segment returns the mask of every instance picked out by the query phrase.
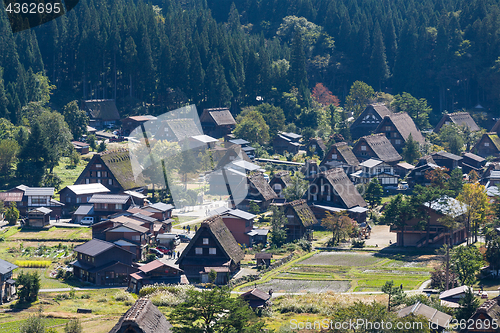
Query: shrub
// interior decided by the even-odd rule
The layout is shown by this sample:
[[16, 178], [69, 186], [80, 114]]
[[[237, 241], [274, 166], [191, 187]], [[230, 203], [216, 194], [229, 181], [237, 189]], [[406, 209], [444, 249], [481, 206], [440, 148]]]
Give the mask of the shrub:
[[79, 297], [82, 299], [90, 299], [91, 298], [90, 294], [83, 294]]
[[352, 247], [355, 248], [363, 248], [365, 245], [365, 241], [356, 239], [353, 239], [352, 242]]
[[103, 296], [104, 297], [101, 297], [96, 301], [102, 303], [108, 302], [108, 299], [107, 298]]
[[114, 299], [117, 301], [134, 301], [134, 299], [131, 294], [122, 290], [120, 290], [115, 294]]
[[77, 317], [76, 319], [73, 319], [66, 323], [64, 330], [65, 333], [82, 333], [83, 331], [83, 329], [80, 321]]
[[20, 333], [44, 333], [46, 332], [45, 325], [44, 321], [40, 314], [36, 315], [33, 315], [29, 316], [27, 320], [23, 322], [19, 330]]
[[62, 279], [64, 276], [64, 270], [62, 269], [58, 269], [56, 276], [56, 279]]
[[303, 251], [310, 252], [312, 250], [312, 246], [311, 242], [306, 239], [303, 238], [296, 241], [296, 244], [301, 247]]

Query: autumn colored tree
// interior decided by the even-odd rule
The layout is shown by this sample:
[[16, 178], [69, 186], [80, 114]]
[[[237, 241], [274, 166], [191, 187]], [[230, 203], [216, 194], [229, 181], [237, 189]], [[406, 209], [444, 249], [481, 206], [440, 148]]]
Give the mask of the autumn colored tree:
[[331, 241], [332, 245], [337, 245], [342, 240], [351, 236], [354, 229], [353, 219], [352, 221], [345, 212], [333, 213], [326, 212], [326, 217], [322, 220], [321, 225], [328, 229], [332, 231], [332, 237]]
[[449, 170], [446, 168], [436, 168], [438, 169], [430, 170], [425, 172], [425, 178], [431, 182], [431, 186], [436, 187], [438, 187], [442, 189], [447, 189], [447, 181], [448, 181], [450, 177], [446, 172]]
[[457, 198], [457, 200], [464, 204], [466, 208], [466, 218], [467, 240], [467, 244], [470, 244], [471, 233], [473, 232], [474, 236], [474, 242], [477, 242], [477, 238], [479, 229], [479, 225], [483, 223], [489, 211], [490, 207], [489, 199], [486, 193], [484, 186], [477, 183], [472, 184], [464, 184], [462, 192]]
[[324, 106], [328, 106], [332, 104], [337, 107], [339, 106], [340, 102], [337, 96], [333, 95], [329, 89], [325, 87], [322, 83], [317, 83], [313, 89], [312, 94], [312, 96], [316, 101]]

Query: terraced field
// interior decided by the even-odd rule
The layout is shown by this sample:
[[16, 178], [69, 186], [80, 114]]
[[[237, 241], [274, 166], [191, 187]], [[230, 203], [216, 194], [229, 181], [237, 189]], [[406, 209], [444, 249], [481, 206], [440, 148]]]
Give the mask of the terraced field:
[[272, 289], [276, 292], [299, 292], [303, 289], [313, 292], [320, 292], [329, 290], [338, 292], [355, 291], [379, 291], [386, 281], [393, 280], [396, 285], [402, 285], [405, 290], [417, 289], [425, 281], [429, 279], [432, 266], [435, 260], [434, 256], [407, 256], [395, 255], [385, 256], [374, 253], [332, 252], [319, 252], [301, 261], [296, 262], [282, 270], [266, 282], [258, 285], [265, 289]]

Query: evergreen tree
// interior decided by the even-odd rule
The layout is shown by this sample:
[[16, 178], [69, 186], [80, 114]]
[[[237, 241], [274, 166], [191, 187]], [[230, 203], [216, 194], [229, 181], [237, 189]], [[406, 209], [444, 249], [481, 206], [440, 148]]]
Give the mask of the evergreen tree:
[[365, 194], [364, 199], [369, 202], [369, 203], [372, 208], [377, 205], [380, 205], [382, 201], [383, 191], [383, 189], [379, 182], [377, 178], [373, 178], [370, 182], [366, 190]]
[[292, 42], [292, 51], [290, 61], [290, 78], [289, 78], [291, 85], [297, 88], [304, 87], [308, 87], [308, 83], [306, 65], [306, 59], [303, 42], [303, 38], [301, 33], [296, 29]]
[[84, 110], [80, 110], [76, 100], [65, 105], [63, 112], [64, 119], [68, 125], [72, 134], [74, 140], [80, 140], [83, 134], [87, 133], [87, 126], [89, 122], [89, 118]]
[[347, 96], [345, 104], [345, 109], [348, 111], [353, 112], [353, 115], [355, 118], [359, 116], [369, 103], [374, 96], [374, 91], [372, 87], [361, 81], [357, 81], [353, 83], [350, 89], [349, 95]]
[[408, 137], [402, 150], [402, 156], [406, 162], [412, 164], [417, 160], [420, 158], [421, 154], [419, 148], [419, 143], [416, 141], [414, 141], [412, 136], [411, 133]]
[[17, 168], [17, 177], [22, 180], [29, 186], [39, 186], [44, 175], [47, 164], [48, 150], [47, 152], [46, 138], [42, 136], [41, 127], [39, 122], [35, 120], [31, 127], [31, 132], [25, 145], [23, 146], [19, 155], [19, 162]]
[[375, 26], [373, 46], [371, 55], [370, 64], [370, 81], [372, 86], [378, 87], [378, 91], [382, 91], [382, 84], [389, 76], [389, 70], [387, 64], [385, 49], [382, 33], [379, 26], [378, 21]]
[[272, 210], [271, 225], [270, 239], [273, 247], [279, 248], [286, 243], [287, 239], [287, 228], [284, 228], [288, 221], [283, 212], [277, 206], [273, 206]]

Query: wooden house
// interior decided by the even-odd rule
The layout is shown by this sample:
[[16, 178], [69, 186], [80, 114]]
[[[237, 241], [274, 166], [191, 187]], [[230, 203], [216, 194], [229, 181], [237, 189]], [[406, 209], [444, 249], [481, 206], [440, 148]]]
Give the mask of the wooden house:
[[345, 172], [349, 175], [355, 171], [359, 165], [359, 161], [358, 160], [351, 149], [346, 142], [340, 142], [332, 145], [330, 149], [322, 161], [319, 167], [325, 167], [329, 169], [339, 167], [343, 168]]
[[135, 254], [126, 250], [121, 247], [111, 243], [97, 239], [93, 239], [83, 244], [75, 247], [74, 250], [77, 254], [77, 259], [71, 263], [73, 267], [74, 276], [80, 280], [102, 286], [106, 285], [123, 286], [127, 286], [129, 281], [130, 274], [136, 272], [138, 269], [132, 266], [132, 262], [135, 258]]
[[316, 204], [349, 209], [357, 206], [362, 207], [367, 207], [366, 203], [342, 168], [334, 168], [321, 173], [314, 179], [304, 197], [309, 204]]
[[130, 207], [132, 203], [132, 199], [129, 195], [121, 194], [94, 194], [88, 202], [94, 206], [94, 213], [96, 216], [103, 217], [122, 211], [126, 211]]
[[255, 173], [247, 177], [240, 183], [231, 195], [232, 208], [237, 208], [243, 210], [248, 211], [251, 201], [255, 202], [259, 207], [261, 211], [266, 211], [273, 200], [278, 197], [265, 179], [262, 173]]
[[397, 151], [401, 153], [405, 144], [411, 136], [414, 141], [421, 145], [425, 143], [425, 139], [421, 133], [417, 128], [411, 117], [406, 112], [402, 112], [385, 116], [375, 131], [375, 133], [383, 133]]
[[83, 204], [87, 204], [90, 200], [94, 194], [98, 194], [109, 193], [110, 190], [100, 183], [94, 183], [90, 184], [86, 184], [72, 185], [67, 186], [58, 192], [60, 196], [60, 201], [65, 204], [64, 211], [65, 213], [69, 213], [74, 207]]
[[350, 177], [354, 184], [368, 184], [373, 178], [377, 178], [379, 182], [382, 186], [397, 186], [399, 177], [394, 170], [394, 166], [379, 160], [375, 159], [370, 159], [365, 161], [360, 164], [361, 170], [351, 174]]
[[400, 162], [394, 166], [394, 172], [401, 178], [403, 178], [412, 171], [415, 167], [415, 166], [406, 162]]
[[306, 180], [310, 181], [316, 177], [320, 172], [326, 170], [326, 168], [324, 167], [320, 167], [315, 160], [306, 160], [304, 167], [301, 168], [301, 171], [304, 176]]
[[152, 215], [150, 215], [160, 221], [164, 221], [168, 220], [172, 218], [172, 214], [174, 207], [173, 205], [160, 202], [154, 204], [152, 204], [142, 207], [142, 210], [152, 213]]
[[172, 326], [160, 310], [147, 298], [139, 298], [135, 303], [119, 320], [115, 326], [111, 329], [109, 333], [172, 333]]
[[258, 229], [254, 228], [249, 232], [247, 233], [249, 237], [250, 245], [251, 246], [259, 244], [263, 244], [265, 245], [267, 244], [267, 240], [268, 234], [270, 230], [268, 229]]
[[269, 184], [270, 186], [274, 191], [278, 197], [279, 198], [284, 198], [283, 190], [288, 186], [291, 185], [292, 181], [290, 174], [288, 171], [279, 171], [275, 173], [274, 173], [273, 177], [270, 181]]
[[0, 304], [2, 304], [9, 301], [16, 295], [16, 291], [15, 280], [12, 279], [13, 274], [13, 270], [19, 267], [4, 260], [0, 259]]
[[200, 117], [200, 122], [204, 132], [208, 135], [213, 137], [220, 138], [232, 132], [236, 126], [236, 122], [228, 108], [210, 108], [208, 109], [204, 109], [202, 114]]
[[272, 295], [272, 290], [267, 293], [259, 289], [255, 288], [251, 290], [244, 293], [240, 295], [241, 298], [245, 300], [252, 309], [263, 308], [268, 306], [269, 305], [269, 301]]
[[500, 157], [500, 137], [495, 133], [491, 132], [483, 134], [481, 138], [471, 150], [473, 153], [485, 158], [489, 156]]
[[453, 169], [457, 168], [461, 165], [462, 157], [445, 151], [439, 151], [441, 152], [436, 152], [431, 154], [431, 156], [435, 163], [441, 167], [446, 168], [451, 172]]
[[288, 221], [285, 227], [287, 230], [287, 242], [291, 242], [298, 239], [305, 238], [312, 241], [312, 226], [318, 223], [317, 219], [309, 207], [304, 199], [301, 199], [285, 204], [284, 209], [284, 213]]
[[142, 174], [134, 175], [128, 150], [123, 149], [119, 150], [109, 151], [98, 154], [94, 154], [92, 158], [75, 182], [74, 185], [101, 183], [113, 193], [119, 193], [128, 190], [135, 190], [142, 191], [146, 186], [146, 182]]
[[145, 260], [147, 254], [146, 247], [149, 243], [151, 233], [149, 229], [145, 227], [139, 225], [135, 223], [129, 222], [116, 226], [105, 231], [106, 242], [114, 242], [120, 240], [125, 240], [134, 244], [135, 252], [131, 251], [132, 246], [127, 244], [129, 251], [135, 253], [137, 261]]
[[439, 122], [436, 126], [434, 130], [435, 133], [439, 133], [442, 127], [449, 124], [454, 124], [458, 126], [467, 126], [470, 131], [479, 131], [480, 129], [478, 125], [476, 124], [474, 120], [468, 112], [458, 112], [454, 113], [444, 114]]
[[455, 309], [460, 307], [459, 302], [461, 298], [465, 297], [466, 294], [469, 289], [472, 293], [473, 291], [472, 287], [471, 287], [464, 285], [462, 286], [457, 287], [441, 292], [441, 293], [439, 297], [441, 301], [441, 305], [444, 305], [448, 307], [453, 308]]
[[256, 261], [256, 265], [259, 267], [262, 266], [266, 268], [268, 268], [271, 264], [271, 260], [273, 256], [273, 253], [259, 252], [255, 254], [254, 259]]
[[315, 155], [322, 159], [327, 151], [327, 148], [323, 141], [323, 139], [319, 138], [311, 138], [307, 144], [306, 143], [305, 149], [307, 153], [308, 156], [313, 156]]
[[[423, 204], [418, 210], [425, 211], [430, 220], [429, 226], [426, 224], [424, 228], [416, 228], [423, 219], [420, 216], [407, 221], [403, 230], [400, 226], [392, 225], [390, 231], [397, 234], [397, 246], [410, 246], [419, 247], [428, 246], [439, 247], [445, 244], [449, 240], [452, 245], [463, 243], [466, 239], [466, 232], [464, 224], [466, 209], [465, 205], [453, 198], [448, 197], [444, 197], [429, 204]], [[440, 219], [445, 216], [449, 216], [461, 224], [452, 230], [446, 227]]]
[[76, 151], [81, 155], [89, 154], [90, 146], [88, 143], [76, 141], [71, 141], [71, 143]]
[[29, 187], [22, 185], [17, 187], [6, 192], [15, 193], [23, 193], [22, 201], [17, 206], [20, 212], [20, 216], [26, 216], [29, 211], [36, 208], [43, 207], [49, 208], [51, 211], [50, 217], [54, 218], [57, 216], [61, 216], [64, 204], [58, 201], [53, 198], [55, 189], [54, 187]]
[[138, 272], [130, 274], [129, 290], [137, 295], [143, 286], [155, 284], [180, 284], [181, 280], [182, 270], [159, 260], [154, 260], [154, 261], [138, 267]]
[[467, 174], [474, 170], [479, 176], [481, 176], [484, 170], [486, 163], [486, 159], [482, 158], [482, 157], [475, 154], [468, 152], [470, 153], [462, 153], [462, 158], [461, 164], [462, 170], [464, 174]]
[[255, 157], [255, 148], [251, 147], [249, 142], [243, 139], [232, 139], [227, 141], [227, 147], [230, 147], [230, 145], [240, 145], [242, 152], [243, 150], [252, 161]]
[[275, 154], [284, 154], [285, 151], [293, 154], [297, 154], [301, 146], [300, 141], [302, 137], [301, 135], [293, 133], [279, 132], [273, 140], [273, 146]]
[[128, 135], [135, 129], [145, 123], [149, 121], [153, 121], [158, 119], [157, 118], [153, 116], [149, 115], [143, 115], [139, 116], [131, 116], [124, 119], [121, 122], [122, 127], [121, 128], [123, 135]]
[[42, 228], [48, 225], [50, 225], [50, 215], [52, 211], [51, 209], [44, 207], [37, 207], [39, 208], [34, 208], [29, 211], [28, 212], [27, 216], [26, 225], [31, 228]]
[[[499, 329], [497, 325], [495, 329], [492, 323], [494, 323], [500, 323], [500, 296], [495, 297], [495, 298], [488, 300], [482, 304], [478, 307], [473, 315], [469, 318], [467, 322], [471, 324], [465, 330], [461, 330], [461, 332], [472, 333], [498, 333]], [[491, 323], [492, 324], [487, 325], [487, 323]]]
[[188, 278], [196, 278], [201, 281], [208, 277], [208, 273], [213, 269], [217, 272], [216, 284], [224, 284], [228, 282], [229, 276], [239, 270], [241, 261], [244, 257], [244, 253], [224, 223], [220, 216], [214, 216], [202, 222], [195, 235], [176, 262]]
[[364, 136], [360, 138], [353, 148], [353, 152], [354, 154], [360, 162], [367, 160], [371, 158], [378, 159], [387, 163], [392, 164], [396, 164], [403, 159], [402, 158], [383, 133], [368, 136]]
[[90, 120], [89, 125], [96, 128], [102, 128], [110, 125], [114, 125], [120, 120], [120, 116], [118, 110], [116, 106], [115, 100], [111, 99], [97, 99], [95, 100], [88, 100], [82, 101], [80, 109], [85, 110]]
[[392, 111], [388, 109], [385, 104], [378, 103], [368, 105], [365, 109], [356, 119], [350, 126], [351, 136], [353, 140], [355, 140], [361, 137], [372, 133], [376, 130], [378, 126], [385, 116], [392, 114]]
[[210, 212], [210, 215], [219, 215], [222, 219], [224, 223], [231, 233], [235, 239], [238, 244], [249, 246], [251, 245], [250, 239], [249, 232], [253, 230], [253, 223], [256, 215], [237, 209], [230, 209], [225, 207], [221, 207]]
[[431, 156], [428, 155], [421, 158], [415, 167], [408, 173], [407, 178], [408, 185], [412, 188], [418, 184], [424, 186], [432, 185], [431, 184], [430, 180], [426, 178], [426, 172], [442, 168], [438, 165], [437, 165]]

